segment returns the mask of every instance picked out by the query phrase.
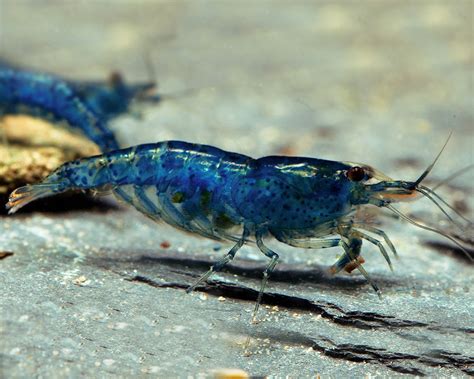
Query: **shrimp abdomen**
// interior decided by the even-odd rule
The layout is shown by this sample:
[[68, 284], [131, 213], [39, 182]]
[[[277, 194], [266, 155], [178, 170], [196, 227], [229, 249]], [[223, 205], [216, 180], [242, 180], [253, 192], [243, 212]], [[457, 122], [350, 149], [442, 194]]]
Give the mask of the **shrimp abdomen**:
[[[182, 142], [169, 141], [155, 144], [149, 144], [115, 151], [101, 155], [77, 160], [65, 164], [59, 168], [39, 185], [24, 187], [12, 193], [11, 201], [8, 206], [13, 212], [35, 199], [36, 193], [44, 197], [71, 189], [94, 190], [109, 189], [122, 200], [136, 207], [139, 211], [156, 220], [160, 219], [178, 228], [212, 238], [219, 238], [220, 231], [228, 231], [241, 225], [243, 220], [234, 202], [236, 185], [249, 169], [249, 163], [252, 159], [243, 155], [228, 153], [213, 147]], [[21, 198], [15, 197], [18, 192], [22, 194]], [[46, 183], [50, 190], [44, 192]]]

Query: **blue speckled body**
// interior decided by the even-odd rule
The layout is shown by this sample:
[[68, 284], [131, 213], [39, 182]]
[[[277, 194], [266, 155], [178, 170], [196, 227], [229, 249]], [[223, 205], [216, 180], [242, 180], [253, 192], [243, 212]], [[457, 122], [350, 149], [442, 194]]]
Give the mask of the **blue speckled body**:
[[63, 185], [69, 188], [96, 189], [111, 187], [115, 194], [150, 217], [163, 220], [176, 227], [212, 238], [233, 238], [232, 229], [246, 225], [252, 229], [264, 229], [275, 236], [286, 235], [291, 231], [299, 237], [313, 235], [318, 226], [348, 214], [352, 210], [349, 199], [350, 183], [342, 173], [350, 166], [341, 163], [308, 158], [284, 157], [277, 156], [254, 159], [244, 155], [224, 151], [214, 147], [175, 141], [142, 145], [68, 163], [64, 165], [46, 181], [54, 182], [59, 178], [64, 178]]
[[107, 128], [105, 124], [78, 96], [72, 87], [65, 81], [50, 75], [18, 70], [6, 67], [0, 67], [0, 114], [17, 113], [43, 117], [47, 114], [55, 121], [65, 122], [75, 130], [79, 131], [98, 145], [102, 151], [116, 150], [119, 146], [112, 132]]
[[355, 217], [354, 212], [361, 204], [387, 207], [402, 218], [424, 229], [443, 235], [468, 254], [456, 239], [438, 230], [414, 221], [391, 206], [392, 202], [412, 199], [418, 191], [434, 202], [446, 216], [450, 217], [432, 196], [442, 199], [431, 189], [420, 184], [433, 167], [433, 162], [415, 182], [394, 180], [367, 165], [299, 157], [270, 156], [256, 159], [243, 155], [224, 151], [214, 147], [177, 141], [170, 141], [154, 144], [141, 145], [67, 163], [63, 165], [39, 184], [17, 188], [10, 196], [7, 206], [11, 214], [32, 201], [72, 189], [112, 190], [117, 196], [154, 220], [162, 220], [175, 227], [210, 238], [235, 241], [234, 246], [189, 288], [188, 292], [230, 262], [240, 248], [254, 235], [257, 247], [270, 260], [264, 272], [262, 283], [254, 312], [255, 317], [269, 276], [280, 256], [266, 246], [263, 239], [268, 234], [291, 246], [318, 249], [341, 246], [345, 252], [330, 269], [334, 273], [344, 269], [349, 272], [356, 268], [364, 275], [375, 291], [380, 292], [363, 267], [360, 255], [363, 239], [377, 247], [391, 268], [391, 261], [381, 239], [396, 256], [396, 249], [385, 232]]
[[299, 157], [271, 156], [256, 159], [243, 155], [224, 151], [214, 147], [177, 141], [169, 141], [153, 144], [140, 145], [66, 163], [37, 185], [21, 187], [12, 192], [7, 206], [10, 214], [37, 199], [74, 189], [111, 190], [117, 196], [154, 220], [161, 220], [180, 229], [214, 239], [235, 241], [234, 245], [222, 259], [214, 264], [188, 291], [230, 262], [241, 247], [253, 236], [260, 251], [271, 260], [266, 267], [254, 315], [258, 307], [268, 278], [280, 256], [265, 245], [263, 239], [268, 234], [282, 242], [295, 247], [319, 249], [341, 246], [345, 252], [331, 268], [334, 273], [344, 269], [350, 272], [356, 267], [378, 292], [377, 286], [373, 283], [359, 260], [363, 239], [375, 245], [391, 267], [390, 258], [381, 241], [366, 233], [368, 232], [382, 238], [395, 255], [395, 248], [385, 233], [355, 218], [354, 211], [361, 205], [387, 206], [390, 202], [413, 197], [415, 187], [427, 174], [422, 175], [418, 182], [395, 181], [367, 165]]

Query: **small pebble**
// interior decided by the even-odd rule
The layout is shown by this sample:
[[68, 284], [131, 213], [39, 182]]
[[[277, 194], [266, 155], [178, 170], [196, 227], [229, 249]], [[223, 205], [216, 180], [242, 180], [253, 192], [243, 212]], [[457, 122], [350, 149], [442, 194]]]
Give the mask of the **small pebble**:
[[246, 379], [250, 377], [248, 373], [243, 370], [239, 369], [225, 368], [223, 369], [218, 369], [213, 372], [214, 374], [214, 378], [217, 379]]
[[162, 249], [166, 249], [170, 248], [171, 244], [170, 242], [165, 240], [166, 241], [161, 242], [160, 246]]
[[89, 283], [90, 283], [85, 276], [80, 276], [76, 278], [73, 281], [74, 284], [80, 286], [85, 285]]
[[113, 365], [115, 362], [115, 360], [111, 359], [104, 359], [103, 362], [104, 365], [109, 367]]

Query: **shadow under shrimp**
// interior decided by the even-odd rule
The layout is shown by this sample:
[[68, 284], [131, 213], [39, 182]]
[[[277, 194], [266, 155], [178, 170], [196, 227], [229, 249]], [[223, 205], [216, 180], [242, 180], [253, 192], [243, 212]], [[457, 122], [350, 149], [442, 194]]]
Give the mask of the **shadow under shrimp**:
[[[438, 241], [426, 241], [422, 244], [433, 249], [440, 253], [454, 258], [461, 261], [465, 264], [474, 265], [473, 258], [474, 260], [474, 247], [468, 248], [466, 246], [464, 251], [456, 247], [446, 243]], [[470, 255], [471, 259], [467, 257], [465, 252], [466, 251]]]
[[[81, 211], [90, 211], [98, 213], [106, 213], [112, 211], [120, 211], [120, 206], [113, 202], [99, 197], [93, 197], [84, 193], [78, 192], [71, 194], [63, 194], [53, 198], [42, 199], [35, 203], [29, 205], [24, 209], [23, 214], [26, 214], [36, 212], [41, 212], [47, 214], [58, 214]], [[0, 210], [0, 214], [5, 214], [8, 212], [2, 207]], [[5, 196], [3, 199], [0, 195], [0, 202], [4, 202], [8, 200]]]
[[[427, 324], [418, 321], [399, 319], [393, 316], [361, 311], [347, 311], [337, 304], [325, 301], [312, 300], [294, 295], [289, 295], [276, 292], [269, 292], [264, 295], [265, 304], [271, 306], [276, 306], [287, 309], [297, 310], [303, 312], [310, 312], [318, 315], [336, 324], [359, 329], [394, 328], [421, 327]], [[258, 297], [259, 291], [242, 285], [224, 282], [217, 280], [212, 280], [196, 288], [196, 292], [203, 292], [216, 297], [224, 297], [230, 299], [240, 300], [252, 302]], [[147, 285], [157, 288], [187, 289], [187, 284], [176, 282], [166, 282], [156, 281], [143, 275], [126, 276], [126, 280]], [[242, 328], [241, 332], [245, 332]]]
[[[190, 277], [194, 279], [200, 276], [206, 270], [215, 263], [215, 259], [203, 255], [182, 257], [177, 252], [175, 256], [170, 256], [169, 253], [153, 252], [152, 255], [146, 254], [124, 258], [100, 257], [88, 258], [89, 264], [105, 269], [142, 270], [141, 275], [151, 278], [158, 277], [173, 281], [179, 279], [187, 282], [186, 278]], [[310, 285], [317, 285], [326, 291], [347, 292], [356, 292], [366, 287], [367, 283], [363, 276], [347, 275], [334, 275], [329, 272], [329, 267], [317, 265], [305, 266], [305, 268], [287, 264], [280, 264], [272, 276], [272, 283], [300, 285], [306, 288]], [[257, 262], [243, 259], [239, 259], [237, 263], [226, 265], [221, 272], [228, 275], [235, 275], [242, 279], [261, 280], [266, 265], [262, 262]], [[386, 288], [397, 287], [406, 283], [402, 280], [392, 277], [374, 275], [374, 278]], [[117, 256], [127, 256], [126, 252], [119, 252]]]

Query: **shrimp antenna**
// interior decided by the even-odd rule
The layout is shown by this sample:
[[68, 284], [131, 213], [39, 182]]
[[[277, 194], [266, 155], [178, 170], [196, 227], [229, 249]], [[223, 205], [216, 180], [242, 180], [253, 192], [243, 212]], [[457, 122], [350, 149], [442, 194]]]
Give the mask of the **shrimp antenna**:
[[394, 213], [406, 221], [420, 228], [433, 232], [442, 236], [448, 239], [456, 245], [465, 255], [471, 262], [474, 262], [474, 259], [468, 251], [455, 239], [449, 235], [437, 229], [433, 228], [414, 220], [403, 213], [394, 207], [390, 204], [385, 206]]
[[467, 171], [473, 168], [474, 168], [474, 164], [471, 164], [457, 171], [445, 179], [435, 185], [432, 189], [433, 191], [442, 186], [448, 183], [457, 177], [463, 174]]
[[413, 184], [413, 188], [416, 188], [425, 178], [431, 171], [443, 152], [450, 139], [452, 135], [452, 130], [442, 148], [434, 160], [428, 167], [421, 175]]
[[461, 218], [470, 224], [474, 223], [469, 219], [463, 215], [457, 210], [448, 203], [439, 195], [432, 189], [428, 187], [421, 185], [423, 186], [419, 186], [419, 189], [423, 190], [429, 193], [434, 196]]
[[[423, 188], [417, 188], [414, 190], [422, 194], [429, 199], [432, 203], [436, 205], [436, 206], [446, 217], [449, 221], [455, 225], [462, 231], [464, 231], [464, 229], [462, 225], [455, 221], [439, 203], [436, 199], [433, 198], [434, 194], [433, 193], [433, 197], [428, 191]], [[439, 200], [443, 202], [445, 201], [443, 200]]]
[[[146, 70], [150, 83], [152, 83], [155, 88], [158, 86], [157, 82], [157, 78], [156, 67], [153, 63], [152, 54], [149, 50], [143, 52], [143, 59], [146, 69]], [[194, 88], [188, 89], [171, 93], [165, 94], [155, 94], [155, 99], [163, 99], [170, 100], [182, 98], [184, 96], [192, 96], [206, 88]]]

